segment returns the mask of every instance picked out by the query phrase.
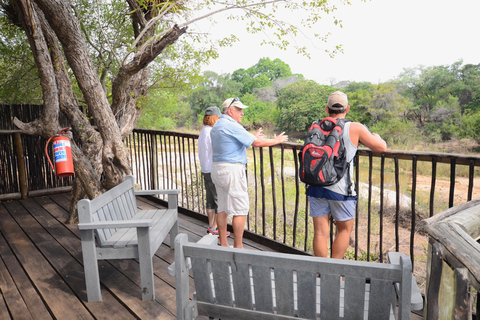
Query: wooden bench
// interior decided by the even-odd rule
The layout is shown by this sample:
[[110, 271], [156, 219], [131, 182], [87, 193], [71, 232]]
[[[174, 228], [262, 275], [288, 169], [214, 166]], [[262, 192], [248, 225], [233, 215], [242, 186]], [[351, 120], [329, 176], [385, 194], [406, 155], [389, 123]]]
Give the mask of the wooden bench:
[[[80, 231], [88, 302], [94, 302], [101, 301], [101, 295], [98, 265], [98, 260], [115, 259], [139, 259], [142, 293], [142, 300], [155, 300], [153, 266], [152, 258], [169, 232], [173, 241], [178, 233], [178, 222], [177, 195], [181, 192], [177, 190], [161, 190], [135, 191], [134, 176], [127, 176], [124, 182], [106, 192], [93, 200], [83, 199], [78, 202], [78, 210], [79, 222], [78, 227]], [[152, 195], [155, 194], [168, 194], [168, 209], [152, 210], [137, 210], [135, 195]]]
[[[423, 300], [412, 275], [410, 258], [400, 253], [391, 253], [392, 260], [398, 260], [398, 264], [387, 264], [333, 259], [222, 247], [188, 242], [186, 234], [179, 234], [175, 240], [175, 265], [177, 320], [194, 319], [197, 315], [201, 315], [223, 319], [323, 319], [364, 319], [366, 315], [370, 319], [410, 319], [410, 311], [423, 309]], [[191, 300], [189, 269], [192, 269], [195, 291]]]

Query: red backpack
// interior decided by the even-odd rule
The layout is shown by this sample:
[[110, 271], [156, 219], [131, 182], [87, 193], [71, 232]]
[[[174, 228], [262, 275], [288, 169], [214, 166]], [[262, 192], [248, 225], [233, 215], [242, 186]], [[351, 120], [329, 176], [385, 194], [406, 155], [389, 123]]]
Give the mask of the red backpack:
[[300, 165], [300, 180], [305, 183], [312, 186], [329, 186], [338, 182], [349, 168], [349, 164], [346, 159], [346, 152], [342, 136], [345, 123], [351, 120], [328, 117], [322, 120], [316, 120], [307, 132], [307, 137], [303, 146], [299, 153]]

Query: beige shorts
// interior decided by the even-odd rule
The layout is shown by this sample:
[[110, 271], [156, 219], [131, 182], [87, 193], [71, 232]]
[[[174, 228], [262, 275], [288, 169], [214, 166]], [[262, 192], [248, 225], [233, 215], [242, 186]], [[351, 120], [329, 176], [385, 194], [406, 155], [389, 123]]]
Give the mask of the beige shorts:
[[229, 215], [248, 215], [249, 207], [249, 201], [246, 174], [246, 169], [244, 165], [239, 163], [219, 162], [213, 162], [211, 172], [211, 176], [216, 188], [218, 205], [217, 212], [224, 212]]

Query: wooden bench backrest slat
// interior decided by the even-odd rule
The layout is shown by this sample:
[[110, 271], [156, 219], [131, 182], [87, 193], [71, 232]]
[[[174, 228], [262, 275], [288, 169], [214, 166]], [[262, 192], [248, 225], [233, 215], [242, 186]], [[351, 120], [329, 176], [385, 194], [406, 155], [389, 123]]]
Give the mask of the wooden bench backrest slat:
[[339, 311], [340, 289], [340, 280], [338, 275], [328, 274], [323, 274], [322, 272], [320, 280], [320, 293], [321, 297], [320, 304], [320, 314], [322, 318], [331, 319], [335, 319], [339, 317]]
[[290, 298], [294, 296], [293, 287], [294, 286], [293, 282], [292, 271], [280, 268], [275, 268], [274, 272], [275, 276], [276, 296], [277, 304], [276, 308], [277, 308], [279, 314], [294, 314], [294, 301]]
[[249, 309], [253, 309], [253, 303], [252, 299], [250, 283], [249, 268], [248, 264], [237, 263], [233, 269], [232, 267], [232, 277], [234, 289], [234, 293], [236, 304], [239, 308]]
[[[364, 278], [352, 276], [345, 278], [345, 288], [358, 288], [358, 290], [346, 290], [344, 296], [345, 302], [344, 311], [345, 319], [355, 319], [359, 317], [359, 310], [364, 310], [365, 306], [365, 297], [366, 279]], [[361, 315], [361, 319], [363, 319], [363, 315]]]
[[233, 306], [233, 299], [231, 291], [230, 282], [230, 267], [228, 263], [221, 261], [214, 261], [216, 262], [211, 264], [212, 273], [215, 275], [213, 279], [214, 283], [215, 295], [215, 299], [218, 304], [228, 306]]
[[[273, 309], [272, 293], [271, 286], [272, 282], [270, 268], [262, 266], [257, 266], [253, 265], [251, 269], [252, 269], [252, 275], [254, 287], [254, 291], [255, 305], [256, 310], [263, 311], [271, 312]], [[267, 289], [270, 288], [270, 290]]]
[[391, 307], [392, 300], [396, 295], [394, 290], [393, 283], [388, 281], [384, 281], [376, 279], [371, 279], [370, 288], [369, 311], [370, 314], [374, 314], [379, 316], [378, 319], [389, 319], [390, 314], [392, 305]]
[[193, 274], [195, 281], [195, 285], [197, 289], [196, 291], [197, 299], [210, 303], [214, 303], [213, 290], [211, 284], [210, 273], [211, 275], [211, 267], [210, 263], [208, 263], [206, 259], [202, 258], [192, 258], [192, 265], [194, 266], [193, 270]]
[[297, 284], [298, 306], [297, 308], [299, 317], [311, 318], [309, 319], [315, 318], [316, 312], [316, 288], [317, 274], [312, 272], [297, 272], [296, 276]]
[[102, 197], [98, 197], [92, 200], [91, 201], [91, 211], [94, 212], [101, 208], [101, 207], [105, 206], [105, 203], [108, 203], [117, 198], [126, 192], [132, 191], [133, 193], [133, 183], [129, 180], [127, 180], [102, 194]]

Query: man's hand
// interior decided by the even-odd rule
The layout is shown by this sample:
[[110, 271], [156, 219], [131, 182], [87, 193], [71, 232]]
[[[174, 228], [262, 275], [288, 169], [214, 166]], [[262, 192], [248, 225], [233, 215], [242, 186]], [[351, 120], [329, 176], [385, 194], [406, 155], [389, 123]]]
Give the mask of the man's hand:
[[288, 135], [285, 135], [285, 132], [282, 132], [282, 133], [277, 136], [278, 135], [274, 135], [274, 139], [277, 141], [279, 142], [277, 143], [282, 143], [288, 141]]
[[285, 142], [288, 140], [288, 136], [283, 133], [285, 132], [283, 132], [277, 136], [278, 135], [274, 135], [274, 137], [270, 139], [271, 138], [265, 138], [262, 132], [263, 131], [261, 128], [254, 134], [256, 138], [254, 142], [253, 140], [252, 146], [255, 147], [267, 147], [275, 145], [281, 143]]
[[260, 127], [254, 135], [258, 138], [256, 139], [264, 137], [263, 131], [262, 127], [261, 129]]

